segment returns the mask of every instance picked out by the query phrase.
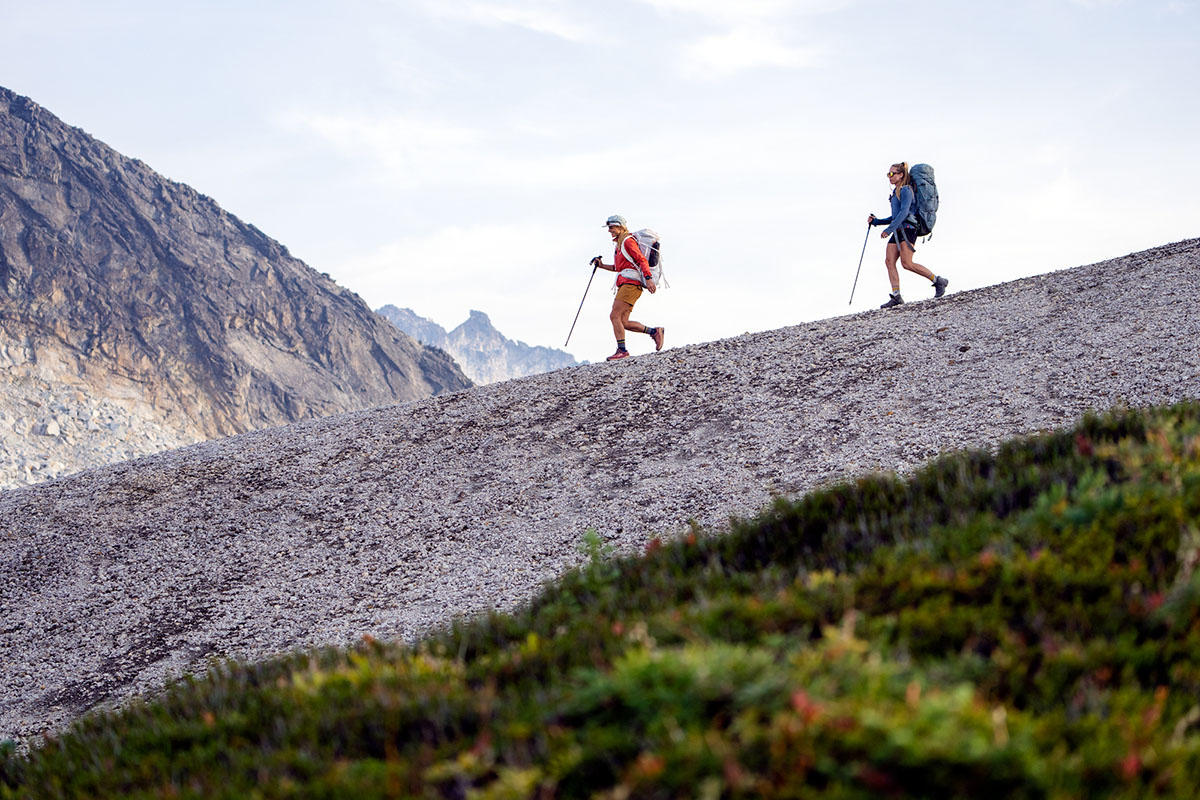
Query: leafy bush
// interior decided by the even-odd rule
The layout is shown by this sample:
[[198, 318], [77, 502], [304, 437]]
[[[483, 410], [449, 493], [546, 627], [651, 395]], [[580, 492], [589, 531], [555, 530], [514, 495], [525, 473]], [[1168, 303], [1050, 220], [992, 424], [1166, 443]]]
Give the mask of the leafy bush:
[[495, 798], [590, 797], [1190, 797], [1200, 795], [1200, 425], [1200, 405], [1088, 417], [1076, 429], [941, 458], [907, 480], [878, 474], [777, 504], [719, 536], [695, 530], [673, 542], [652, 541], [643, 556], [615, 558], [593, 530], [582, 543], [588, 560], [517, 613], [460, 621], [410, 648], [367, 641], [349, 651], [326, 650], [260, 664], [228, 664], [173, 687], [161, 699], [86, 718], [24, 757], [0, 746], [0, 797]]

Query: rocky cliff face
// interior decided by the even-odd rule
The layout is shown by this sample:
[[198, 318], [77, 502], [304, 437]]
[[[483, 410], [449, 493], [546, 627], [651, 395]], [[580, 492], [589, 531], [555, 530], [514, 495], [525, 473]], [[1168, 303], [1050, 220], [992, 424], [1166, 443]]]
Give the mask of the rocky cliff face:
[[193, 439], [224, 435], [377, 405], [416, 400], [471, 385], [445, 353], [422, 346], [374, 314], [361, 299], [289, 255], [284, 247], [187, 186], [167, 180], [139, 161], [128, 159], [78, 129], [69, 127], [32, 101], [0, 87], [0, 367], [11, 386], [34, 380], [74, 387], [85, 394], [151, 412], [158, 424]]
[[449, 332], [433, 321], [419, 316], [410, 309], [387, 305], [376, 311], [409, 335], [426, 345], [439, 348], [450, 354], [475, 383], [485, 384], [547, 372], [564, 367], [577, 366], [578, 362], [568, 353], [542, 346], [531, 346], [525, 343], [508, 339], [495, 328], [484, 312], [471, 310], [468, 320]]

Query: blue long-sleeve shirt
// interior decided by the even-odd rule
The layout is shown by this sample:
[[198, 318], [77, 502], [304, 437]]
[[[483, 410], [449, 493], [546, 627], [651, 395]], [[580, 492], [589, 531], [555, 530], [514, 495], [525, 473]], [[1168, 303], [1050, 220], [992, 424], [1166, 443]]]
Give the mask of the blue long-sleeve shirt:
[[885, 230], [885, 234], [892, 234], [906, 221], [915, 214], [915, 196], [911, 186], [906, 185], [901, 187], [898, 196], [894, 191], [890, 196], [891, 216], [884, 218], [877, 218], [873, 221], [872, 225], [889, 225]]

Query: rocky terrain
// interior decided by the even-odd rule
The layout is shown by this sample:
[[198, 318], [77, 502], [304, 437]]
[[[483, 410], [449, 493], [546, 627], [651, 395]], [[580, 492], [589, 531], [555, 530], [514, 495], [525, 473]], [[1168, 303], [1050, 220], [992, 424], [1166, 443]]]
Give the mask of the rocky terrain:
[[[445, 352], [423, 346], [377, 316], [359, 297], [292, 257], [284, 247], [187, 186], [167, 180], [139, 161], [130, 160], [78, 129], [70, 127], [32, 101], [0, 87], [0, 370], [7, 384], [0, 405], [7, 417], [25, 415], [24, 399], [50, 386], [48, 398], [70, 419], [92, 413], [71, 398], [80, 396], [142, 416], [149, 428], [176, 442], [227, 435], [381, 404], [416, 400], [471, 385]], [[0, 485], [12, 485], [39, 471], [0, 473]], [[97, 455], [121, 443], [98, 439], [93, 450]], [[158, 449], [153, 441], [133, 443], [132, 453]], [[42, 449], [42, 440], [28, 440], [26, 455]], [[68, 463], [70, 472], [98, 462]]]
[[31, 378], [16, 383], [9, 381], [0, 384], [0, 489], [32, 484], [78, 471], [82, 468], [112, 463], [193, 443], [200, 440], [199, 436], [190, 437], [173, 428], [157, 423], [154, 409], [144, 407], [140, 409], [87, 394], [81, 389]]
[[942, 452], [1066, 425], [1090, 410], [1200, 398], [1200, 240], [1190, 240], [1096, 264], [923, 302], [541, 375], [472, 389], [415, 403], [359, 411], [207, 442], [0, 494], [0, 683], [4, 688], [0, 735], [26, 741], [96, 706], [157, 688], [170, 676], [224, 655], [253, 660], [293, 648], [352, 641], [365, 634], [410, 639], [455, 615], [515, 606], [580, 557], [580, 539], [590, 527], [619, 549], [632, 550], [695, 521], [712, 527], [758, 510], [778, 494], [792, 494], [873, 469], [908, 470]]
[[421, 343], [441, 349], [450, 354], [472, 381], [479, 384], [485, 384], [542, 373], [579, 364], [573, 357], [564, 351], [541, 346], [531, 346], [523, 342], [510, 340], [497, 330], [483, 311], [472, 310], [467, 321], [448, 332], [434, 321], [419, 316], [410, 309], [387, 305], [376, 312]]

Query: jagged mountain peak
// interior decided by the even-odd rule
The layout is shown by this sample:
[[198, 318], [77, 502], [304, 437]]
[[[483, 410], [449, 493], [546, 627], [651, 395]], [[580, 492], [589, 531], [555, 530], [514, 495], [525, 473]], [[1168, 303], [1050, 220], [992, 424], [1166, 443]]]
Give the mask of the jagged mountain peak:
[[387, 305], [376, 312], [422, 343], [442, 349], [451, 354], [467, 375], [477, 383], [491, 383], [577, 365], [576, 360], [569, 353], [541, 346], [530, 346], [523, 342], [510, 340], [497, 330], [486, 313], [479, 310], [471, 310], [467, 320], [448, 332], [431, 320], [421, 317], [410, 309]]

